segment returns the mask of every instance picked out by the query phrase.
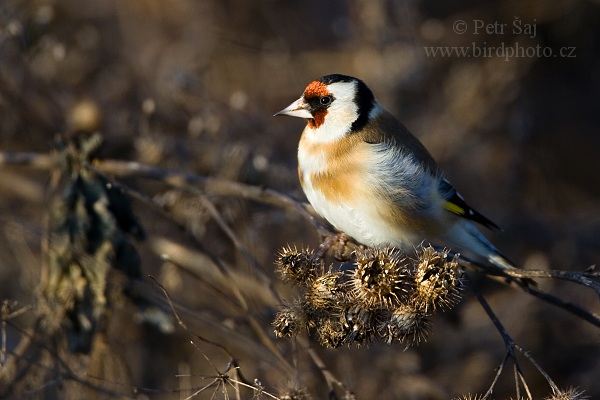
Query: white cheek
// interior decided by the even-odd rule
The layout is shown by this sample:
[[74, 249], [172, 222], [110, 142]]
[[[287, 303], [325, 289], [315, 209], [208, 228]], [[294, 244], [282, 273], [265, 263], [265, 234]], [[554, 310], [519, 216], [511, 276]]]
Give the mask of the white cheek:
[[358, 108], [354, 102], [355, 101], [348, 101], [344, 102], [340, 101], [335, 101], [331, 106], [328, 111], [326, 122], [330, 124], [330, 126], [336, 126], [340, 129], [346, 131], [344, 133], [348, 132], [352, 124], [358, 117]]

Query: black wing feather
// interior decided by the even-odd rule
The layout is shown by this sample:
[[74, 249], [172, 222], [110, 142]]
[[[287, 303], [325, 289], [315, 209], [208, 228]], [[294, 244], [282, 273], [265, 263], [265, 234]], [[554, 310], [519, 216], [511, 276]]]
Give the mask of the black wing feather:
[[439, 189], [444, 199], [446, 200], [445, 209], [459, 216], [476, 222], [490, 229], [496, 230], [500, 230], [499, 226], [468, 205], [462, 197], [450, 183], [446, 179], [442, 179], [439, 185]]

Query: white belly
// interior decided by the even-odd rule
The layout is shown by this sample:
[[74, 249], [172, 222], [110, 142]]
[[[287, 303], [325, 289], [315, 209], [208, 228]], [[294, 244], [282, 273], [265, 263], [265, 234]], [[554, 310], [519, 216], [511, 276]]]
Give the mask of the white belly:
[[416, 245], [424, 238], [418, 238], [410, 234], [392, 221], [387, 220], [379, 214], [373, 198], [365, 197], [354, 203], [335, 204], [327, 200], [321, 192], [313, 189], [311, 185], [305, 185], [304, 190], [309, 201], [317, 213], [327, 220], [339, 230], [349, 235], [362, 244], [373, 247], [394, 246], [407, 250], [411, 250]]

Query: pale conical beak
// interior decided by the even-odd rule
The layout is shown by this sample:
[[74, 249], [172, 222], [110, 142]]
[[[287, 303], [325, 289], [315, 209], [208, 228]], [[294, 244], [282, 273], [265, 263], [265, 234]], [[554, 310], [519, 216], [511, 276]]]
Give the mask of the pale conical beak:
[[312, 119], [313, 117], [309, 110], [309, 105], [305, 102], [303, 96], [295, 101], [287, 107], [278, 112], [273, 116], [284, 115], [303, 118], [308, 119]]

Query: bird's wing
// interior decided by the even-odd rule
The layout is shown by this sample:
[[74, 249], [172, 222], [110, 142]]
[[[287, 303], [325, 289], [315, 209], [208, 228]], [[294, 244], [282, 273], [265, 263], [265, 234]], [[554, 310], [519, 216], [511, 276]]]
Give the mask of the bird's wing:
[[438, 188], [443, 198], [445, 199], [444, 208], [448, 211], [456, 215], [476, 222], [490, 229], [499, 230], [500, 228], [493, 222], [469, 206], [462, 197], [450, 183], [446, 179], [442, 179], [439, 184]]

